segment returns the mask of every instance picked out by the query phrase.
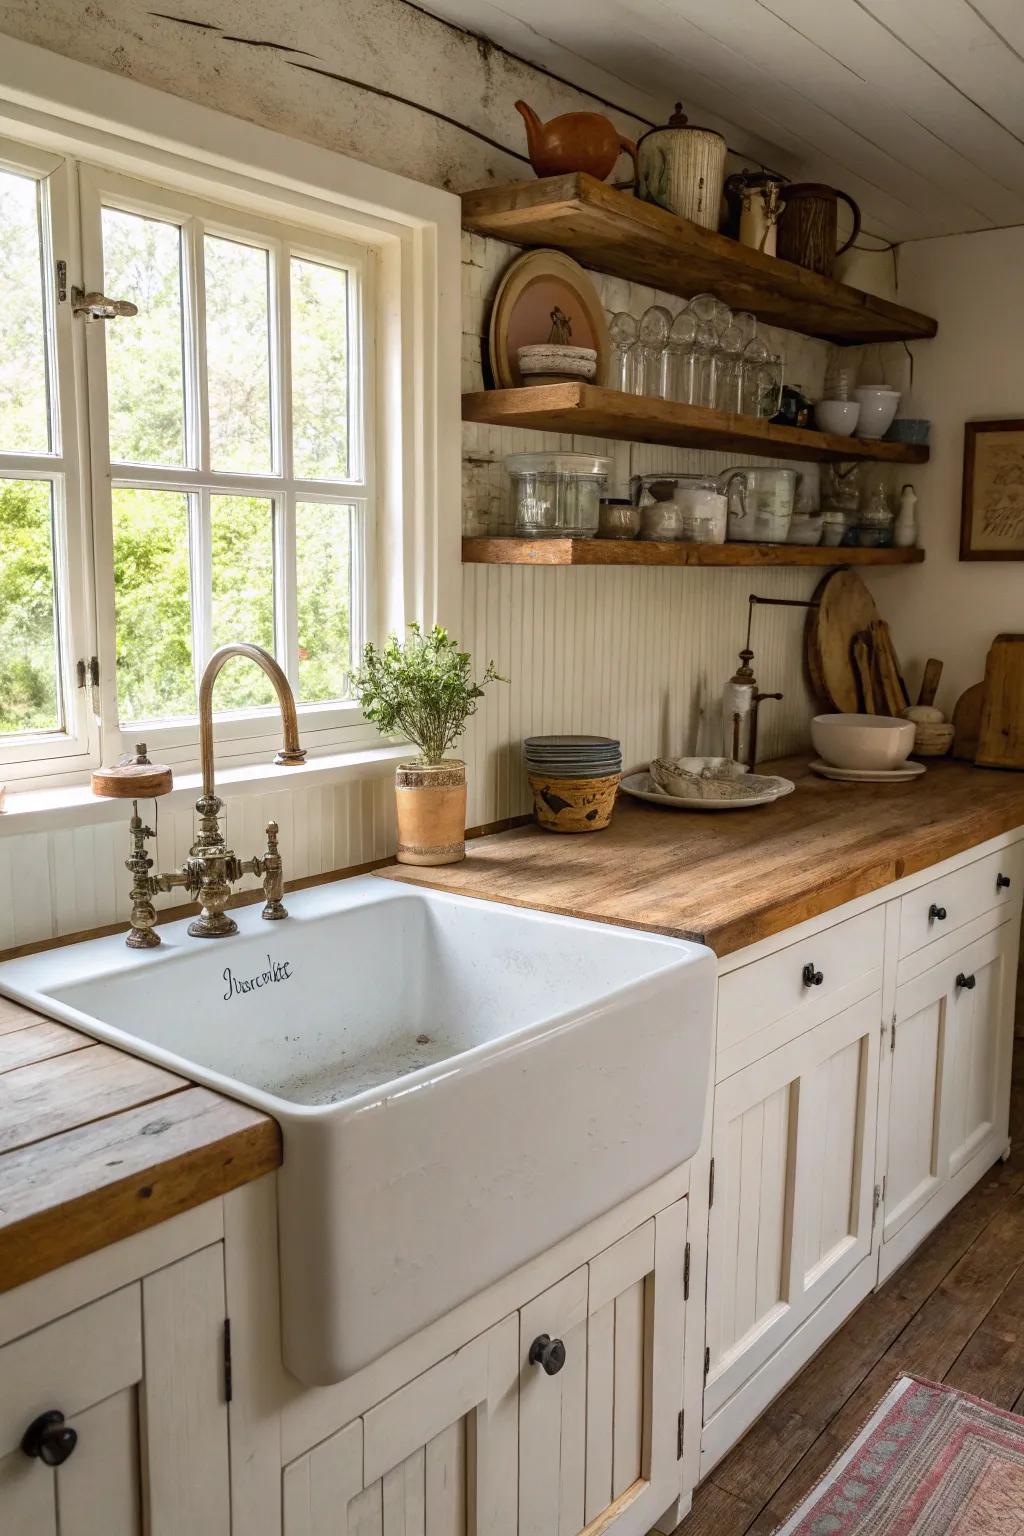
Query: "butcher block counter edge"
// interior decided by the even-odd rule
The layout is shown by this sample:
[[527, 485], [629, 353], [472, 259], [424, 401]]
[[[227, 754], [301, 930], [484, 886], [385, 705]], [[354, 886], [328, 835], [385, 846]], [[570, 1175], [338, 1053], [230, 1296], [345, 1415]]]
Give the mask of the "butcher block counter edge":
[[463, 863], [433, 869], [394, 864], [375, 872], [382, 878], [703, 942], [723, 958], [1024, 825], [1024, 776], [950, 760], [932, 761], [923, 777], [900, 784], [841, 783], [816, 777], [803, 756], [761, 766], [759, 770], [783, 775], [796, 782], [796, 792], [771, 806], [742, 811], [698, 813], [664, 810], [620, 796], [610, 828], [595, 834], [552, 834], [532, 824], [475, 842]]
[[219, 1196], [280, 1166], [281, 1134], [275, 1120], [239, 1104], [0, 997], [0, 1293], [9, 1290]]

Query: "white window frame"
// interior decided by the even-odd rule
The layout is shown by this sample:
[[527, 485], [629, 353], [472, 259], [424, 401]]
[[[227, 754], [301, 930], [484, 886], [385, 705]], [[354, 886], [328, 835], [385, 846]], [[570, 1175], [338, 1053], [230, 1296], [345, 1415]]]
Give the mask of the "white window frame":
[[[104, 168], [102, 172], [161, 186], [255, 220], [283, 223], [373, 251], [376, 274], [376, 369], [375, 562], [369, 587], [373, 604], [372, 630], [378, 638], [409, 623], [458, 625], [460, 586], [460, 483], [461, 221], [458, 197], [56, 55], [6, 37], [0, 61], [0, 134], [44, 153]], [[265, 757], [265, 736], [237, 736], [237, 719], [218, 725], [218, 759], [227, 750], [237, 764]], [[33, 763], [33, 787], [82, 781], [81, 757], [70, 775], [54, 757]], [[104, 720], [116, 720], [113, 668], [101, 668], [98, 709]], [[338, 752], [338, 735], [307, 728], [302, 733], [313, 752]], [[345, 743], [358, 752], [374, 735], [367, 726], [345, 732]], [[69, 252], [68, 284], [83, 284], [80, 252]], [[19, 768], [2, 748], [0, 776], [14, 778]], [[194, 761], [194, 748], [167, 749], [180, 766]], [[86, 755], [90, 766], [99, 761], [95, 730]], [[92, 511], [82, 495], [83, 517], [91, 528]]]
[[[110, 463], [106, 373], [106, 327], [116, 321], [85, 325], [100, 666], [100, 677], [113, 672], [116, 654], [113, 586], [112, 489], [122, 486], [176, 491], [197, 499], [199, 512], [193, 550], [206, 559], [210, 497], [219, 493], [256, 496], [274, 502], [276, 653], [298, 697], [298, 657], [291, 647], [291, 621], [297, 609], [294, 520], [297, 501], [353, 504], [352, 639], [377, 638], [374, 515], [376, 456], [374, 451], [375, 359], [375, 255], [371, 249], [292, 225], [269, 221], [83, 164], [79, 168], [85, 287], [108, 293], [103, 266], [101, 219], [104, 206], [153, 217], [189, 230], [190, 240], [183, 270], [183, 304], [187, 344], [184, 358], [186, 467]], [[266, 473], [217, 471], [211, 467], [202, 314], [205, 292], [203, 237], [207, 233], [253, 244], [270, 252], [270, 310], [286, 316], [290, 311], [289, 254], [346, 268], [350, 275], [349, 316], [351, 437], [349, 475], [321, 481], [294, 476], [290, 435], [283, 429], [290, 393], [289, 326], [271, 325], [272, 470]], [[104, 749], [108, 758], [129, 751], [141, 736], [163, 762], [194, 762], [198, 746], [197, 720], [123, 722], [104, 718]], [[375, 738], [354, 701], [299, 702], [299, 725], [307, 749], [367, 745]], [[278, 730], [276, 705], [217, 715], [222, 760], [247, 760], [275, 749]], [[193, 616], [194, 662], [197, 682], [211, 650], [209, 605], [201, 603]]]
[[58, 303], [56, 288], [56, 260], [69, 260], [76, 247], [75, 187], [71, 168], [63, 156], [0, 137], [0, 168], [36, 179], [41, 189], [42, 270], [47, 358], [50, 451], [27, 453], [0, 452], [0, 479], [50, 480], [53, 487], [53, 549], [57, 663], [64, 728], [53, 731], [31, 731], [6, 736], [0, 749], [0, 779], [34, 777], [54, 764], [67, 772], [80, 772], [94, 763], [100, 742], [91, 686], [78, 686], [78, 659], [89, 657], [94, 625], [87, 488], [81, 470], [81, 355], [72, 322], [70, 302]]

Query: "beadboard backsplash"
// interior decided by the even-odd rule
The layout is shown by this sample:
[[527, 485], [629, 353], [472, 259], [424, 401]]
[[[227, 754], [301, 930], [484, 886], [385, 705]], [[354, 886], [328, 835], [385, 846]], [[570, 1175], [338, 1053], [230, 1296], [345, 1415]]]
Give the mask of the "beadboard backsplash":
[[[520, 755], [523, 735], [559, 731], [599, 732], [621, 738], [626, 766], [640, 765], [659, 753], [721, 750], [720, 694], [744, 641], [748, 594], [809, 598], [820, 573], [798, 569], [541, 568], [464, 565], [460, 640], [481, 666], [491, 657], [508, 680], [489, 689], [462, 745], [469, 776], [468, 822], [478, 826], [527, 812], [531, 804]], [[75, 825], [67, 812], [56, 827], [20, 835], [0, 822], [0, 950], [121, 921], [128, 915], [127, 812], [108, 807], [101, 820]], [[244, 857], [262, 848], [264, 822], [276, 818], [288, 879], [314, 876], [380, 859], [394, 851], [395, 838], [391, 767], [387, 766], [360, 779], [264, 793], [224, 793], [229, 841]], [[633, 473], [679, 470], [718, 473], [732, 463], [765, 462], [716, 454], [466, 424], [463, 429], [463, 518], [474, 529], [496, 517], [510, 487], [501, 462], [509, 452], [556, 448], [606, 455], [613, 461], [612, 486], [625, 490]], [[763, 688], [785, 696], [762, 710], [761, 756], [771, 758], [805, 745], [812, 706], [803, 675], [803, 612], [786, 608], [758, 610], [754, 622], [755, 671]], [[502, 272], [519, 251], [504, 243], [466, 235], [463, 244], [463, 382], [466, 389], [480, 388], [489, 307]], [[824, 343], [765, 327], [764, 336], [785, 356], [786, 376], [813, 393], [823, 382], [828, 350]], [[157, 868], [180, 866], [193, 839], [192, 797], [177, 793], [158, 810]], [[677, 313], [682, 300], [594, 273], [606, 309], [640, 314], [654, 301]], [[817, 466], [800, 465], [806, 485], [817, 499]], [[181, 892], [163, 899], [162, 905], [177, 905]]]

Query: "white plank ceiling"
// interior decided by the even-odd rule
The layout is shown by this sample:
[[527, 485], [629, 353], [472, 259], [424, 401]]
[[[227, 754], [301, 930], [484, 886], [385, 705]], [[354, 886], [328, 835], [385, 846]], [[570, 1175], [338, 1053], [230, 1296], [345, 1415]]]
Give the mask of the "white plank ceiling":
[[554, 0], [426, 0], [430, 12], [481, 35], [637, 116], [662, 123], [678, 97], [693, 120], [721, 128], [733, 150], [750, 164], [765, 163], [798, 178], [825, 181], [852, 194], [862, 206], [865, 228], [883, 239], [900, 240], [1024, 223], [1024, 0]]

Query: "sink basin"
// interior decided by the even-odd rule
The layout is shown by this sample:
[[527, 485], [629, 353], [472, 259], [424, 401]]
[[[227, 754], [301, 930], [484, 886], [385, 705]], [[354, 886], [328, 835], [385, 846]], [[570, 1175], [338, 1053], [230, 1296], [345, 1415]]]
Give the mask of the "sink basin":
[[226, 942], [189, 938], [185, 922], [164, 927], [159, 950], [129, 951], [119, 935], [0, 964], [0, 993], [272, 1114], [283, 1128], [284, 1162], [278, 1178], [284, 1357], [289, 1369], [308, 1385], [340, 1380], [691, 1157], [701, 1138], [710, 1060], [716, 963], [711, 951], [689, 942], [388, 883], [364, 875], [288, 896], [289, 920], [266, 924], [256, 905], [237, 912], [241, 932]]

